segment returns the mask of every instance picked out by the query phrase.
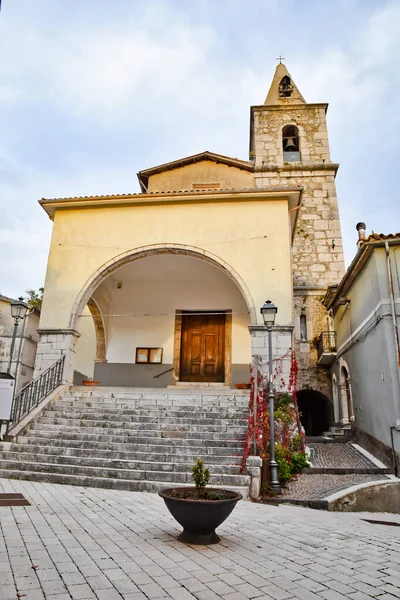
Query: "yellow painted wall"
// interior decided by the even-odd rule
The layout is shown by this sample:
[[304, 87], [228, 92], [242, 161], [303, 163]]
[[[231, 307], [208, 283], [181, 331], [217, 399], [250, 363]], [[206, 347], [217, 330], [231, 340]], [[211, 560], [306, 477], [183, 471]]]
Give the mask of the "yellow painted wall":
[[240, 202], [197, 203], [129, 206], [68, 210], [60, 210], [56, 212], [47, 272], [40, 328], [69, 328], [71, 311], [79, 293], [93, 273], [108, 261], [126, 252], [148, 245], [178, 244], [194, 246], [209, 251], [228, 263], [246, 283], [255, 305], [260, 325], [259, 308], [268, 297], [278, 306], [277, 324], [286, 325], [292, 323], [292, 288], [288, 215], [288, 206], [285, 200], [254, 201], [250, 198]]
[[212, 161], [201, 161], [201, 162], [153, 175], [149, 178], [148, 185], [148, 192], [191, 190], [193, 189], [193, 184], [208, 183], [220, 183], [220, 189], [245, 189], [255, 187], [254, 180], [254, 174], [248, 171], [242, 170], [222, 164], [218, 164]]

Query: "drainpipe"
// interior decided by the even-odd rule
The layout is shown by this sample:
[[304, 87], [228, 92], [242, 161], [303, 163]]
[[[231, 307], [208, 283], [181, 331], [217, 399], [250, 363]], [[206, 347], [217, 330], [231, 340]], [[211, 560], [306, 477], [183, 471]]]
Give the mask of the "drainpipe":
[[394, 295], [393, 282], [390, 254], [389, 250], [389, 246], [388, 242], [385, 242], [386, 259], [387, 267], [388, 279], [390, 295], [391, 311], [393, 327], [395, 337], [396, 355], [397, 365], [398, 369], [399, 385], [400, 383], [400, 350], [399, 333], [396, 316], [395, 299]]
[[[393, 285], [393, 280], [391, 262], [389, 244], [385, 242], [386, 259], [388, 279], [390, 295], [391, 311], [393, 327], [395, 339], [395, 344], [399, 384], [400, 386], [400, 350], [399, 333], [396, 315], [395, 299]], [[396, 419], [396, 425], [390, 427], [390, 431], [392, 448], [392, 452], [395, 474], [398, 475], [398, 470], [393, 437], [393, 430], [400, 431], [400, 419]]]

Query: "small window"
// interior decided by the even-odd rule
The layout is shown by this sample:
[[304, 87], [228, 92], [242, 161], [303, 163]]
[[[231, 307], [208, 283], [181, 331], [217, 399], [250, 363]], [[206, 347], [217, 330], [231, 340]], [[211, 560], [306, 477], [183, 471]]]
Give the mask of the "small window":
[[299, 133], [298, 128], [294, 125], [286, 125], [282, 131], [282, 140], [283, 154], [284, 162], [293, 162], [301, 160], [299, 140]]
[[286, 98], [291, 96], [293, 92], [293, 85], [292, 85], [290, 77], [286, 75], [282, 79], [279, 85], [279, 97], [282, 98]]
[[300, 340], [302, 341], [306, 341], [307, 339], [307, 322], [306, 315], [302, 314], [301, 316], [300, 314]]

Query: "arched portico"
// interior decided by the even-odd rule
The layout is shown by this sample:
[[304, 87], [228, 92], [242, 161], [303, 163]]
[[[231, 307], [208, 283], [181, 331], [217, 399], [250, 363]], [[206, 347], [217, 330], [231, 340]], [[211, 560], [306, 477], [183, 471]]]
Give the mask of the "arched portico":
[[94, 292], [104, 279], [120, 268], [132, 262], [148, 256], [164, 254], [172, 254], [192, 256], [203, 260], [213, 265], [218, 268], [228, 276], [236, 285], [242, 294], [246, 302], [250, 316], [252, 326], [257, 323], [257, 315], [255, 305], [247, 286], [239, 274], [225, 261], [216, 255], [204, 249], [192, 246], [176, 244], [158, 244], [145, 246], [125, 252], [117, 256], [110, 260], [92, 274], [80, 291], [72, 309], [69, 326], [72, 329], [77, 329], [77, 320]]
[[[251, 338], [248, 328], [252, 324], [251, 313], [255, 321], [255, 307], [246, 285], [228, 264], [209, 252], [173, 244], [169, 246], [151, 246], [120, 255], [93, 274], [81, 290], [74, 305], [70, 320], [71, 330], [82, 330], [79, 322], [87, 317], [87, 312], [83, 314], [86, 299], [94, 321], [97, 341], [97, 357], [93, 376], [106, 385], [136, 385], [142, 387], [164, 386], [176, 382], [230, 385], [249, 381], [249, 365], [251, 361]], [[75, 347], [79, 357], [80, 347], [85, 348], [83, 337]], [[150, 353], [157, 353], [159, 364], [152, 363]]]

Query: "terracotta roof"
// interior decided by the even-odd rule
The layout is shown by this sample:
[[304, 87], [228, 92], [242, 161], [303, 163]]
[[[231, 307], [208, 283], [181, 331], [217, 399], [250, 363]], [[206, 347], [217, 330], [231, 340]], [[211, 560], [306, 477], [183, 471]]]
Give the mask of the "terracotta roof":
[[391, 239], [400, 238], [400, 232], [393, 234], [371, 233], [364, 241], [363, 239], [364, 242], [375, 241]]
[[148, 178], [152, 175], [179, 168], [202, 161], [208, 160], [213, 162], [235, 167], [241, 169], [249, 171], [254, 171], [254, 163], [252, 162], [217, 154], [209, 151], [204, 151], [204, 152], [186, 157], [140, 171], [137, 175], [142, 191], [146, 193], [148, 184]]
[[103, 195], [76, 196], [72, 197], [48, 198], [43, 198], [38, 201], [42, 205], [51, 202], [59, 201], [82, 200], [89, 200], [98, 199], [113, 200], [135, 198], [141, 198], [157, 196], [169, 196], [190, 194], [191, 195], [200, 195], [207, 192], [217, 195], [229, 192], [235, 192], [239, 193], [244, 192], [252, 192], [269, 191], [273, 192], [278, 191], [298, 191], [304, 188], [297, 186], [270, 186], [272, 187], [242, 188], [233, 188], [211, 189], [206, 188], [193, 190], [194, 189], [177, 190], [155, 191], [146, 194], [142, 193], [109, 194]]

